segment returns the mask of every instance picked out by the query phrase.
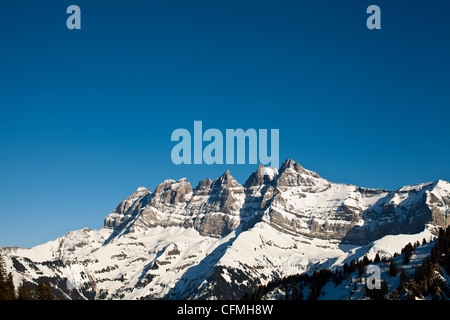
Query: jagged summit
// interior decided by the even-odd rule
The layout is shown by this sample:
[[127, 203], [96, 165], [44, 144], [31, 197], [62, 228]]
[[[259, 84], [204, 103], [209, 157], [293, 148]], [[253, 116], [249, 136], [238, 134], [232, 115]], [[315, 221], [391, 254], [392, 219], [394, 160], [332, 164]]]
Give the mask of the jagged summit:
[[299, 174], [302, 174], [309, 175], [316, 178], [321, 178], [320, 175], [315, 172], [308, 170], [303, 167], [298, 163], [293, 160], [289, 159], [286, 159], [282, 164], [279, 171], [281, 173], [283, 173], [287, 171], [293, 171]]
[[198, 192], [202, 190], [206, 190], [209, 189], [213, 181], [211, 179], [207, 178], [204, 179], [200, 181], [195, 189], [196, 192]]
[[232, 176], [229, 170], [228, 169], [225, 173], [211, 183], [211, 188], [223, 188], [229, 190], [227, 189], [234, 188], [242, 188], [238, 181], [235, 180]]
[[[286, 159], [279, 169], [259, 165], [243, 185], [239, 184], [228, 170], [214, 180], [202, 179], [194, 189], [186, 178], [176, 180], [168, 179], [159, 184], [153, 192], [144, 187], [140, 187], [116, 207], [105, 219], [104, 227], [98, 230], [83, 229], [71, 232], [63, 237], [31, 249], [9, 248], [3, 250], [8, 268], [14, 272], [15, 281], [36, 283], [41, 279], [49, 280], [63, 298], [96, 299], [238, 299], [257, 286], [288, 275], [311, 271], [320, 266], [338, 266], [369, 251], [374, 254], [374, 250], [387, 257], [386, 244], [398, 245], [397, 234], [405, 243], [431, 237], [436, 226], [448, 226], [450, 222], [450, 183], [442, 181], [405, 186], [395, 191], [363, 188], [347, 184], [332, 183], [290, 159]], [[68, 279], [73, 284], [79, 284], [79, 289], [73, 290], [64, 285]]]
[[252, 173], [244, 184], [244, 187], [247, 188], [264, 185], [265, 184], [269, 184], [277, 177], [278, 173], [278, 169], [273, 168], [269, 167], [264, 167], [262, 164], [258, 165], [257, 171]]
[[291, 159], [286, 159], [279, 169], [259, 165], [256, 172], [252, 173], [243, 186], [247, 188], [258, 186], [265, 184], [272, 184], [276, 181], [278, 185], [290, 185], [311, 184], [313, 179], [321, 179], [320, 175], [303, 167], [298, 163]]
[[[159, 226], [181, 226], [194, 229], [205, 235], [216, 237], [223, 237], [242, 224], [246, 226], [261, 222], [265, 222], [284, 232], [357, 243], [365, 243], [383, 234], [388, 234], [391, 227], [398, 232], [422, 228], [424, 221], [433, 221], [444, 225], [448, 223], [447, 210], [440, 214], [435, 214], [438, 206], [447, 203], [445, 199], [439, 201], [450, 188], [447, 182], [406, 186], [396, 191], [360, 188], [356, 186], [329, 182], [316, 173], [306, 169], [292, 159], [286, 159], [279, 169], [259, 165], [243, 185], [238, 183], [227, 169], [220, 177], [214, 180], [208, 179], [201, 180], [194, 190], [186, 178], [176, 180], [168, 179], [156, 187], [154, 194], [144, 188], [140, 188], [117, 207], [115, 211], [105, 219], [105, 227], [122, 229], [128, 223], [145, 228]], [[380, 223], [372, 222], [379, 219]]]
[[[258, 166], [256, 171], [252, 173], [243, 185], [246, 188], [269, 183], [276, 180], [280, 176], [283, 174], [287, 175], [292, 174], [302, 174], [317, 178], [322, 178], [316, 173], [304, 168], [298, 163], [290, 159], [286, 159], [281, 165], [280, 169], [270, 167], [266, 167], [260, 164]], [[240, 186], [239, 182], [235, 180], [230, 171], [231, 170], [226, 170], [223, 174], [214, 180], [207, 178], [200, 180], [198, 184], [194, 190], [196, 191], [203, 190], [212, 186], [215, 187], [219, 187], [230, 184], [232, 186]], [[169, 186], [172, 188], [177, 187], [181, 184], [190, 184], [185, 177], [176, 181], [172, 179], [167, 179], [156, 187], [155, 192], [163, 190]], [[135, 192], [141, 192], [150, 191], [143, 187], [139, 187]]]

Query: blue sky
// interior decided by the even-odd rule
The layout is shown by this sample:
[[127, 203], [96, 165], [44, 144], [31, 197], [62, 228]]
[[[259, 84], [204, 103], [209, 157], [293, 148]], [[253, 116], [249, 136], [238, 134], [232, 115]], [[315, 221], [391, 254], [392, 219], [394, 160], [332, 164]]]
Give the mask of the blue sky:
[[[203, 178], [215, 179], [227, 169], [242, 184], [257, 165], [174, 165], [171, 161], [171, 132], [179, 127], [193, 131], [193, 121], [202, 120], [204, 129], [280, 129], [280, 162], [289, 157], [331, 181], [376, 188], [396, 189], [404, 185], [441, 179], [450, 180], [450, 127], [450, 27], [448, 23], [449, 2], [445, 0], [419, 1], [258, 1], [254, 0], [198, 1], [153, 0], [149, 1], [6, 1], [0, 6], [0, 246], [33, 246], [63, 235], [69, 231], [85, 227], [100, 228], [106, 215], [139, 186], [154, 188], [165, 179], [186, 177], [194, 186]], [[368, 30], [366, 8], [373, 3], [381, 7], [382, 30]], [[81, 7], [81, 30], [68, 30], [66, 9], [71, 3]]]

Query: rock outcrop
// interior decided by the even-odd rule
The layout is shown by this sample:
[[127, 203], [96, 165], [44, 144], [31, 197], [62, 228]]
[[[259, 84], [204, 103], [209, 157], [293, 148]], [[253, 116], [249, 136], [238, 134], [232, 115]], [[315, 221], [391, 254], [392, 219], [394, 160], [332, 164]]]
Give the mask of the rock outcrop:
[[[363, 188], [352, 185], [331, 182], [291, 160], [286, 160], [279, 169], [258, 166], [242, 186], [227, 171], [215, 180], [204, 179], [194, 189], [186, 179], [166, 180], [152, 192], [141, 186], [105, 218], [104, 227], [98, 230], [83, 229], [71, 232], [60, 238], [30, 249], [12, 248], [0, 248], [9, 272], [13, 272], [16, 285], [25, 282], [35, 287], [39, 281], [49, 281], [60, 299], [238, 299], [258, 286], [289, 275], [312, 271], [317, 267], [338, 266], [377, 247], [371, 246], [385, 236], [391, 239], [395, 234], [402, 241], [429, 239], [437, 226], [449, 226], [450, 198], [450, 183], [443, 181], [406, 186], [396, 191]], [[387, 252], [383, 246], [381, 254]]]
[[279, 170], [259, 165], [256, 172], [252, 173], [243, 186], [236, 181], [228, 171], [215, 180], [206, 179], [199, 182], [195, 190], [186, 179], [164, 181], [153, 193], [144, 188], [140, 188], [118, 206], [105, 220], [105, 227], [114, 229], [119, 232], [126, 227], [182, 226], [186, 228], [193, 228], [203, 235], [217, 237], [223, 237], [241, 225], [247, 228], [260, 221], [268, 223], [278, 230], [293, 234], [299, 234], [315, 238], [334, 239], [354, 244], [364, 244], [388, 234], [422, 231], [425, 224], [429, 222], [446, 227], [448, 223], [449, 183], [444, 181], [407, 186], [396, 191], [363, 188], [351, 185], [329, 182], [318, 174], [304, 168], [293, 160], [286, 160]]

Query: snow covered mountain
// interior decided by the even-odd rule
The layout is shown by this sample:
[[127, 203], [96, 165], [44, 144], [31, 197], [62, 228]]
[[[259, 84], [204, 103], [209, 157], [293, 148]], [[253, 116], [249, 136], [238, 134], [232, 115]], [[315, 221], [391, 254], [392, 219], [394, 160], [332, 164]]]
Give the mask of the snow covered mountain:
[[41, 280], [49, 280], [56, 294], [66, 299], [239, 299], [260, 284], [265, 284], [274, 279], [322, 268], [333, 268], [365, 254], [389, 256], [409, 242], [433, 237], [437, 226], [449, 226], [450, 182], [442, 181], [406, 186], [396, 191], [378, 190], [331, 182], [291, 160], [286, 160], [279, 169], [260, 166], [242, 186], [227, 172], [215, 180], [204, 179], [194, 189], [186, 179], [164, 181], [153, 192], [141, 186], [105, 218], [104, 227], [98, 230], [83, 229], [71, 232], [60, 238], [29, 249], [17, 248], [1, 248], [6, 266], [13, 274], [16, 285], [24, 281], [34, 285]]

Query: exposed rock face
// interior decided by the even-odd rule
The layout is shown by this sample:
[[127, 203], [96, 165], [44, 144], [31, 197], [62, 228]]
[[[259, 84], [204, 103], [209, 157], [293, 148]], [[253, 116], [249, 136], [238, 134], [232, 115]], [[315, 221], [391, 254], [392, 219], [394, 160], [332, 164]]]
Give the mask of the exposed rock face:
[[191, 198], [193, 189], [189, 182], [185, 179], [181, 179], [177, 181], [171, 180], [165, 181], [157, 187], [151, 199], [150, 204], [152, 206], [159, 210], [169, 208], [175, 207], [182, 206]]
[[125, 201], [121, 203], [115, 211], [105, 219], [105, 227], [113, 228], [118, 232], [133, 230], [140, 227], [145, 228], [159, 226], [182, 226], [186, 228], [192, 227], [203, 235], [218, 237], [226, 235], [237, 227], [240, 222], [240, 210], [245, 199], [244, 189], [231, 175], [228, 170], [220, 177], [213, 181], [206, 179], [200, 182], [194, 190], [188, 181], [184, 178], [177, 181], [173, 180], [167, 180], [158, 185], [154, 193], [146, 192], [141, 192], [139, 197], [137, 191]]
[[331, 183], [323, 179], [318, 175], [304, 169], [298, 165], [286, 162], [280, 170], [281, 174], [277, 181], [277, 187], [279, 191], [273, 198], [271, 208], [266, 219], [280, 228], [288, 232], [299, 233], [317, 238], [335, 239], [354, 244], [365, 244], [388, 234], [394, 234], [416, 232], [423, 230], [425, 224], [431, 222], [444, 227], [449, 224], [448, 213], [448, 208], [443, 205], [448, 197], [448, 191], [449, 183], [442, 181], [405, 187], [397, 191], [391, 191], [361, 188], [349, 185]]
[[75, 299], [237, 299], [247, 292], [253, 291], [254, 286], [288, 275], [307, 271], [317, 265], [340, 263], [357, 253], [341, 248], [341, 244], [351, 244], [365, 251], [370, 247], [365, 245], [386, 235], [407, 234], [420, 234], [426, 228], [450, 225], [450, 183], [443, 181], [406, 186], [396, 191], [378, 190], [331, 182], [291, 160], [286, 160], [279, 169], [258, 166], [242, 186], [227, 171], [216, 180], [204, 179], [194, 189], [186, 179], [164, 181], [152, 192], [141, 186], [105, 218], [104, 227], [98, 230], [85, 229], [71, 232], [63, 237], [31, 249], [5, 248], [0, 250], [10, 271], [14, 271], [16, 282], [24, 281], [34, 285], [40, 280], [49, 280], [61, 297]]
[[299, 164], [294, 161], [289, 159], [285, 161], [282, 165], [280, 169], [280, 174], [277, 180], [277, 186], [281, 187], [285, 187], [312, 186], [316, 184], [318, 179], [322, 178], [316, 173], [305, 169]]
[[352, 244], [363, 244], [388, 234], [422, 231], [428, 221], [443, 226], [449, 225], [448, 212], [449, 195], [447, 191], [448, 182], [442, 181], [405, 187], [397, 191], [379, 190], [329, 182], [316, 173], [305, 169], [293, 160], [286, 160], [279, 170], [259, 166], [256, 172], [252, 173], [243, 186], [238, 183], [228, 171], [214, 181], [207, 179], [200, 181], [195, 190], [186, 179], [165, 181], [157, 187], [154, 193], [144, 188], [140, 188], [117, 207], [115, 211], [105, 219], [105, 227], [113, 228], [119, 231], [125, 227], [182, 226], [186, 228], [192, 227], [203, 235], [218, 237], [225, 236], [242, 224], [245, 229], [260, 221], [267, 222], [280, 231], [317, 238], [341, 240]]
[[267, 168], [261, 165], [258, 165], [257, 171], [251, 174], [249, 178], [247, 180], [244, 185], [244, 188], [249, 189], [249, 188], [261, 186], [266, 185], [270, 185], [276, 175], [278, 175], [278, 169], [271, 168]]
[[104, 223], [105, 227], [110, 228], [118, 228], [131, 219], [136, 215], [139, 208], [148, 204], [150, 198], [151, 192], [144, 187], [139, 187], [136, 191], [125, 200], [121, 202], [111, 214], [106, 217]]
[[[210, 190], [204, 189], [203, 196], [207, 195], [207, 202], [201, 200], [202, 195], [195, 194], [195, 197], [187, 208], [192, 214], [198, 213], [207, 214], [211, 212], [217, 212], [233, 216], [239, 216], [240, 209], [243, 203], [244, 189], [231, 175], [229, 171], [226, 171], [221, 177], [211, 182], [209, 189]], [[198, 208], [197, 204], [201, 204], [201, 208]]]

